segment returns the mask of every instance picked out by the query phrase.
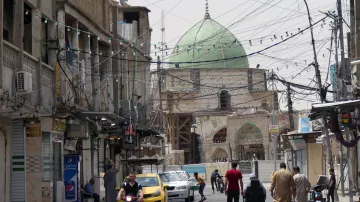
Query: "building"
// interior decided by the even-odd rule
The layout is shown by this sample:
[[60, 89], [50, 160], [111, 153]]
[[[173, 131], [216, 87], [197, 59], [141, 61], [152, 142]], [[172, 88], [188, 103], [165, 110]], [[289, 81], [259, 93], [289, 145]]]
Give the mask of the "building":
[[[148, 119], [147, 108], [149, 93], [146, 86], [150, 79], [150, 44], [151, 30], [149, 24], [148, 9], [141, 7], [122, 6], [117, 2], [110, 1], [70, 0], [66, 1], [2, 0], [0, 10], [0, 28], [2, 37], [0, 39], [0, 94], [1, 98], [0, 127], [0, 161], [5, 163], [0, 166], [0, 201], [60, 201], [67, 195], [64, 184], [73, 180], [77, 196], [80, 196], [80, 188], [93, 176], [96, 180], [95, 191], [100, 192], [102, 177], [106, 168], [106, 159], [116, 160], [116, 156], [124, 153], [125, 131], [131, 126], [145, 133], [150, 130], [146, 128]], [[79, 169], [79, 175], [75, 174], [76, 178], [70, 179], [67, 172], [70, 163]], [[138, 141], [132, 141], [130, 148], [138, 147]], [[77, 166], [73, 159], [79, 161]], [[118, 169], [123, 166], [117, 164]], [[141, 119], [137, 115], [141, 113]]]
[[[234, 160], [252, 160], [254, 154], [259, 159], [272, 159], [272, 153], [271, 138], [268, 131], [270, 123], [269, 114], [274, 99], [275, 112], [278, 108], [277, 93], [267, 90], [267, 71], [259, 68], [250, 68], [246, 53], [240, 41], [226, 28], [211, 18], [207, 7], [204, 18], [187, 31], [178, 42], [169, 58], [168, 65], [164, 65], [164, 69], [160, 75], [162, 82], [161, 98], [168, 144], [166, 149], [168, 164], [188, 164], [204, 162], [212, 162]], [[154, 108], [158, 108], [160, 99], [154, 93]], [[153, 76], [154, 87], [158, 92], [157, 77]]]

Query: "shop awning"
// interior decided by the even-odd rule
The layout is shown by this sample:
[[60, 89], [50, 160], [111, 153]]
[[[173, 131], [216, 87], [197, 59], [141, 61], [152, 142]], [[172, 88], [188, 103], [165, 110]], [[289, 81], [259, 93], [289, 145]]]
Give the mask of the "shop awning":
[[111, 112], [95, 112], [82, 110], [78, 110], [78, 112], [74, 115], [78, 118], [90, 121], [95, 123], [95, 122], [99, 124], [102, 127], [116, 127], [120, 121], [124, 120], [124, 118], [117, 115]]
[[325, 116], [329, 116], [333, 109], [353, 109], [357, 106], [360, 106], [360, 100], [351, 100], [349, 101], [344, 101], [328, 103], [318, 104], [314, 104], [309, 115], [310, 119], [313, 120], [317, 119], [322, 118]]
[[307, 144], [310, 138], [311, 139], [315, 139], [321, 136], [322, 135], [322, 131], [317, 131], [309, 132], [299, 133], [296, 131], [292, 131], [288, 133], [283, 136], [287, 137], [293, 150], [296, 151], [303, 150], [307, 148]]
[[160, 157], [159, 155], [155, 155], [151, 157], [147, 156], [145, 156], [141, 158], [131, 157], [130, 158], [121, 160], [123, 162], [125, 162], [132, 165], [158, 165], [162, 163], [165, 159], [164, 157]]

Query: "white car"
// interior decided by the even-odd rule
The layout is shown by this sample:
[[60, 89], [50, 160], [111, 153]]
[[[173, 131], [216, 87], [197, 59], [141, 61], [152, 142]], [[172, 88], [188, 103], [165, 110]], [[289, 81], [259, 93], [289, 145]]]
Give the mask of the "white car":
[[194, 201], [194, 194], [192, 190], [191, 191], [191, 187], [195, 185], [194, 182], [190, 176], [186, 171], [166, 171], [168, 172], [159, 173], [160, 177], [164, 183], [165, 183], [169, 185], [167, 189], [168, 193], [168, 197], [169, 201], [183, 201], [187, 202]]

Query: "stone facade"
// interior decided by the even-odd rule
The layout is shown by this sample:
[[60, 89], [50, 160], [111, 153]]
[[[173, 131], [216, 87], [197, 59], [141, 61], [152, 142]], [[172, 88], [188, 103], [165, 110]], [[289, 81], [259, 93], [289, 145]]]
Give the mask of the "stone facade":
[[[264, 148], [264, 159], [269, 159], [269, 136], [268, 129], [270, 121], [268, 114], [260, 113], [256, 114], [238, 116], [236, 115], [230, 116], [204, 116], [196, 117], [196, 122], [197, 126], [196, 133], [200, 135], [203, 143], [199, 148], [201, 149], [202, 157], [201, 155], [202, 162], [214, 162], [214, 156], [219, 154], [221, 157], [225, 151], [229, 160], [230, 158], [230, 147], [232, 151], [232, 159], [235, 160], [239, 159], [237, 152], [237, 147], [242, 144], [239, 140], [239, 136], [244, 134], [240, 134], [240, 130], [243, 126], [247, 124], [251, 124], [255, 126], [259, 129], [262, 136], [261, 142]], [[226, 142], [218, 143], [212, 141], [215, 134], [223, 128], [227, 128]], [[253, 139], [243, 145], [255, 143], [259, 141]]]
[[68, 3], [70, 4], [80, 11], [84, 15], [92, 21], [94, 22], [94, 24], [100, 27], [108, 32], [110, 32], [110, 26], [111, 20], [110, 16], [111, 9], [111, 5], [109, 0], [99, 0], [95, 1], [89, 0], [80, 0], [82, 1], [76, 0], [69, 0]]

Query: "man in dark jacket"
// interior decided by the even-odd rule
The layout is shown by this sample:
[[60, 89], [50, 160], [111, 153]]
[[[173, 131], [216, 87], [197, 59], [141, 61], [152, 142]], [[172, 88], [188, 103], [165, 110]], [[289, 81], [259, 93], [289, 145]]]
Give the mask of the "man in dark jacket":
[[212, 172], [211, 177], [211, 184], [212, 186], [213, 194], [215, 193], [214, 188], [214, 183], [215, 185], [217, 190], [218, 190], [217, 177], [221, 177], [220, 176], [217, 169], [216, 169]]

